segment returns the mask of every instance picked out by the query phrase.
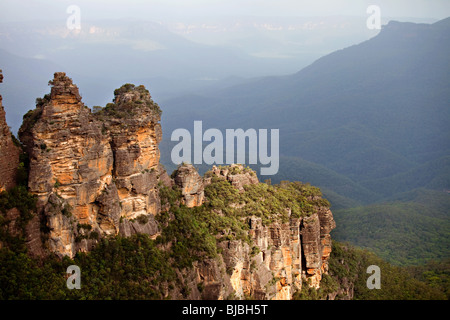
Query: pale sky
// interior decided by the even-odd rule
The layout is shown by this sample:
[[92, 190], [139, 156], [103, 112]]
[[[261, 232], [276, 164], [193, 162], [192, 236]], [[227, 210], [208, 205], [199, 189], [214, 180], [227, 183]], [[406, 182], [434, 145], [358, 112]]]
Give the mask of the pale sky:
[[442, 19], [450, 16], [450, 0], [312, 0], [308, 1], [302, 0], [125, 0], [0, 0], [0, 22], [32, 20], [65, 20], [67, 16], [66, 10], [69, 5], [76, 5], [80, 7], [83, 18], [88, 20], [132, 18], [153, 20], [176, 19], [180, 17], [213, 16], [228, 15], [240, 16], [244, 15], [259, 16], [326, 16], [339, 15], [366, 16], [366, 10], [369, 5], [377, 5], [381, 8], [381, 12], [385, 17], [406, 18]]

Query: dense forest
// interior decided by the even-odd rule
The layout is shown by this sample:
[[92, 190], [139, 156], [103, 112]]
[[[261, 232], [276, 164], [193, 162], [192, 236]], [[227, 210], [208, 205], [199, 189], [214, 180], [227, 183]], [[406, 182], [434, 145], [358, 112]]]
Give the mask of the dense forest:
[[[343, 293], [353, 290], [353, 299], [358, 300], [432, 300], [449, 299], [449, 289], [450, 261], [438, 263], [434, 262], [422, 267], [410, 268], [395, 266], [387, 262], [371, 252], [345, 243], [334, 241], [332, 253], [330, 259], [330, 273], [323, 278], [321, 288], [317, 290], [311, 288], [298, 292], [293, 299], [324, 299], [331, 293], [338, 293], [335, 299], [346, 298]], [[372, 265], [379, 266], [381, 275], [381, 289], [368, 289], [366, 282], [368, 278], [367, 268]]]

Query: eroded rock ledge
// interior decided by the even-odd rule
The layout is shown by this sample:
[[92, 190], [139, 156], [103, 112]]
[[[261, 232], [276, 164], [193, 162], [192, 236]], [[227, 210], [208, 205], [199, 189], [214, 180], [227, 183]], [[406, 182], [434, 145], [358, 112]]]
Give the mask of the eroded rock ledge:
[[[260, 217], [251, 215], [243, 218], [248, 226], [248, 232], [252, 245], [245, 241], [237, 240], [219, 241], [218, 246], [221, 253], [219, 257], [198, 262], [191, 273], [182, 276], [186, 278], [190, 277], [193, 284], [201, 283], [204, 287], [203, 293], [198, 293], [193, 285], [191, 299], [225, 299], [231, 297], [242, 299], [248, 297], [259, 299], [289, 300], [297, 290], [301, 290], [304, 281], [312, 287], [319, 288], [321, 279], [328, 271], [328, 261], [331, 251], [331, 238], [330, 233], [335, 227], [335, 222], [328, 206], [322, 205], [319, 196], [313, 195], [307, 200], [314, 204], [308, 214], [296, 216], [289, 209], [278, 217], [274, 217], [269, 223]], [[205, 194], [205, 188], [220, 179], [227, 182], [241, 194], [248, 192], [247, 187], [260, 184], [254, 170], [236, 164], [222, 167], [213, 167], [211, 171], [207, 172], [202, 182], [195, 168], [189, 164], [182, 164], [173, 174], [175, 182], [179, 186], [186, 205], [191, 206], [200, 195], [207, 206], [210, 200]], [[211, 214], [224, 215], [221, 211], [213, 206]], [[238, 203], [232, 207], [241, 209], [250, 204]]]

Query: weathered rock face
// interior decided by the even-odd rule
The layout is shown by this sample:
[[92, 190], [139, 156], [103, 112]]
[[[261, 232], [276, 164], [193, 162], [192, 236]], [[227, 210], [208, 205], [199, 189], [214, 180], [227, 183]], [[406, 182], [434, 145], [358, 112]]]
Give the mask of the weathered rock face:
[[135, 88], [131, 84], [115, 91], [114, 105], [99, 116], [103, 122], [103, 130], [107, 130], [111, 139], [111, 146], [114, 157], [114, 175], [122, 208], [122, 215], [127, 218], [133, 219], [142, 214], [157, 214], [160, 209], [160, 205], [157, 188], [157, 183], [161, 173], [159, 165], [160, 152], [158, 146], [162, 137], [159, 108], [151, 99], [149, 92], [142, 86]]
[[[259, 299], [290, 300], [294, 292], [302, 288], [302, 278], [309, 281], [310, 285], [318, 289], [323, 274], [328, 272], [328, 260], [331, 249], [330, 235], [325, 231], [334, 228], [334, 219], [324, 221], [321, 225], [319, 217], [325, 213], [330, 217], [331, 212], [318, 207], [318, 212], [308, 217], [298, 218], [292, 218], [286, 223], [275, 222], [269, 226], [263, 226], [260, 218], [252, 217], [250, 221], [250, 234], [254, 243], [258, 249], [255, 255], [255, 249], [238, 241], [223, 243], [223, 256], [227, 270], [231, 270], [230, 282], [235, 296], [241, 298], [249, 296]], [[313, 240], [313, 234], [317, 234], [317, 238]], [[319, 234], [323, 230], [323, 236]]]
[[[12, 139], [10, 130], [6, 122], [4, 106], [2, 104], [2, 97], [0, 94], [0, 192], [8, 189], [16, 185], [16, 173], [19, 163], [19, 157], [20, 149], [14, 145]], [[2, 70], [0, 70], [0, 84], [3, 80]]]
[[[153, 216], [158, 213], [160, 204], [157, 187], [161, 175], [166, 175], [159, 163], [159, 153], [158, 144], [161, 139], [160, 116], [145, 88], [130, 86], [117, 92], [114, 104], [94, 115], [82, 102], [78, 89], [64, 73], [55, 73], [54, 79], [48, 83], [52, 85], [51, 93], [38, 101], [36, 109], [28, 113], [18, 134], [30, 157], [29, 188], [31, 192], [39, 197], [38, 210], [46, 217], [50, 231], [49, 248], [60, 255], [73, 256], [78, 250], [87, 250], [96, 241], [97, 235], [129, 234], [143, 230], [153, 234], [158, 232]], [[142, 215], [150, 217], [141, 220], [150, 225], [134, 229], [132, 220]], [[86, 227], [80, 229], [79, 225]]]
[[25, 115], [23, 124], [19, 131], [19, 137], [25, 146], [30, 157], [29, 190], [39, 198], [38, 209], [46, 215], [50, 229], [50, 249], [61, 255], [72, 256], [80, 246], [79, 242], [75, 243], [77, 223], [92, 225], [102, 233], [113, 234], [118, 232], [118, 216], [109, 219], [116, 219], [116, 224], [102, 224], [103, 212], [99, 213], [99, 208], [97, 200], [112, 182], [113, 157], [107, 136], [102, 135], [98, 125], [94, 122], [90, 111], [81, 101], [78, 89], [64, 73], [55, 73], [54, 80], [49, 83], [53, 85], [50, 94], [38, 101], [37, 108]]
[[[200, 295], [193, 284], [190, 299], [218, 299], [251, 297], [257, 299], [289, 300], [297, 290], [302, 289], [302, 280], [306, 280], [312, 287], [319, 288], [322, 275], [328, 272], [328, 261], [331, 250], [331, 240], [330, 233], [336, 226], [330, 208], [318, 206], [313, 214], [298, 218], [291, 217], [288, 222], [275, 221], [269, 225], [263, 225], [261, 217], [249, 217], [249, 234], [252, 240], [253, 248], [247, 243], [239, 240], [223, 241], [218, 244], [221, 253], [217, 259], [210, 259], [200, 262], [194, 267], [192, 284], [201, 283], [204, 288]], [[230, 168], [215, 168], [215, 174], [229, 181], [239, 190], [243, 189], [243, 184], [233, 184], [234, 178], [230, 178]], [[247, 183], [257, 183], [253, 179], [239, 179]], [[251, 177], [251, 172], [245, 173]], [[209, 183], [208, 177], [204, 179]], [[243, 170], [241, 165], [238, 170]]]
[[180, 187], [184, 200], [185, 205], [188, 207], [192, 207], [199, 206], [203, 203], [204, 199], [204, 186], [202, 178], [198, 173], [196, 169], [190, 164], [183, 164], [179, 166], [175, 172], [174, 179], [175, 184]]
[[331, 212], [328, 208], [320, 207], [316, 213], [308, 217], [303, 218], [300, 225], [300, 230], [303, 253], [304, 260], [303, 265], [304, 270], [307, 277], [310, 281], [311, 286], [318, 288], [323, 274], [328, 272], [328, 261], [331, 251], [331, 238], [330, 234], [331, 230], [335, 228], [335, 223]]
[[[263, 226], [260, 218], [251, 217], [249, 221], [249, 231], [255, 247], [251, 247], [246, 243], [238, 240], [224, 241], [219, 244], [222, 253], [215, 259], [209, 259], [196, 263], [192, 271], [182, 275], [185, 282], [190, 284], [191, 293], [188, 299], [205, 299], [209, 300], [238, 299], [249, 297], [260, 300], [290, 300], [295, 292], [302, 288], [302, 279], [308, 281], [312, 287], [318, 288], [323, 274], [327, 272], [330, 249], [329, 243], [321, 245], [320, 237], [313, 247], [310, 242], [302, 242], [305, 230], [314, 230], [319, 232], [327, 228], [332, 229], [334, 224], [332, 219], [321, 225], [317, 222], [325, 213], [329, 216], [330, 212], [319, 209], [317, 213], [311, 215], [308, 219], [294, 218], [287, 223], [275, 223], [269, 226]], [[203, 288], [202, 293], [197, 290], [199, 282]], [[170, 293], [176, 299], [182, 299], [183, 297]], [[329, 234], [323, 233], [324, 238], [329, 238]]]

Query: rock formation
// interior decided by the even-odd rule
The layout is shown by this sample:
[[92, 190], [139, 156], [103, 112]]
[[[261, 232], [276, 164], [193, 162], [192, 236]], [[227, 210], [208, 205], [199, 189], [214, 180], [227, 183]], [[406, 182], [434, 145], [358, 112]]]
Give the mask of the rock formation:
[[204, 185], [201, 177], [198, 173], [194, 166], [190, 164], [181, 164], [174, 173], [174, 182], [181, 190], [183, 196], [184, 204], [188, 207], [193, 207], [198, 206], [202, 204], [204, 199]]
[[[8, 189], [16, 185], [16, 174], [19, 163], [19, 159], [20, 149], [14, 145], [11, 134], [10, 130], [6, 122], [4, 106], [2, 104], [2, 97], [0, 94], [0, 192]], [[0, 82], [2, 84], [3, 78], [2, 70], [0, 70]]]
[[[225, 279], [219, 274], [203, 276], [205, 266], [200, 266], [198, 271], [201, 279], [205, 278], [205, 290], [208, 294], [207, 299], [221, 299], [232, 293], [236, 298], [252, 297], [256, 299], [264, 299], [287, 300], [291, 299], [294, 292], [302, 288], [302, 279], [308, 280], [310, 287], [319, 288], [322, 275], [328, 272], [328, 261], [331, 250], [331, 241], [330, 232], [336, 225], [329, 207], [317, 206], [314, 213], [308, 216], [298, 218], [290, 217], [289, 222], [275, 221], [269, 225], [263, 225], [261, 218], [255, 217], [249, 217], [249, 233], [257, 249], [251, 247], [246, 243], [237, 240], [221, 242], [222, 257], [225, 268], [229, 271], [230, 277]], [[236, 165], [218, 170], [216, 167], [212, 171], [216, 174], [226, 179], [240, 190], [243, 185], [234, 183], [236, 179], [229, 179], [229, 173]], [[245, 174], [253, 176], [248, 170]], [[248, 178], [240, 181], [250, 182]], [[210, 270], [221, 269], [216, 266]], [[218, 282], [222, 285], [217, 288]], [[240, 171], [244, 168], [239, 166]]]
[[[154, 235], [159, 231], [153, 218], [159, 211], [159, 204], [157, 186], [160, 176], [166, 174], [159, 164], [159, 153], [158, 146], [161, 136], [159, 107], [152, 101], [149, 93], [142, 87], [136, 88], [132, 85], [116, 90], [114, 103], [94, 115], [82, 102], [78, 89], [64, 73], [55, 73], [54, 79], [48, 83], [52, 86], [51, 93], [42, 99], [38, 99], [36, 108], [25, 115], [23, 124], [19, 131], [19, 136], [30, 157], [29, 190], [39, 198], [38, 209], [47, 219], [50, 230], [50, 249], [61, 255], [73, 256], [78, 250], [87, 250], [96, 240], [96, 235], [115, 235], [120, 233], [128, 235], [140, 230]], [[141, 216], [146, 216], [145, 223], [139, 223], [135, 219]]]
[[[221, 253], [216, 259], [206, 259], [197, 263], [191, 273], [181, 275], [186, 282], [190, 283], [192, 292], [188, 299], [220, 299], [235, 298], [242, 299], [249, 297], [260, 299], [289, 300], [297, 290], [301, 290], [304, 279], [312, 287], [319, 288], [322, 276], [328, 272], [328, 261], [331, 251], [331, 238], [330, 233], [336, 226], [331, 212], [327, 206], [316, 205], [312, 214], [297, 218], [292, 216], [285, 222], [280, 219], [276, 219], [270, 224], [264, 224], [260, 217], [252, 216], [248, 217], [248, 233], [252, 241], [253, 245], [241, 240], [220, 241], [218, 245]], [[254, 171], [241, 165], [235, 164], [223, 167], [215, 167], [205, 174], [203, 185], [194, 167], [189, 164], [183, 164], [173, 174], [175, 184], [181, 188], [183, 197], [187, 203], [194, 205], [194, 200], [201, 193], [203, 198], [204, 186], [211, 184], [213, 177], [225, 180], [241, 192], [245, 192], [244, 186], [259, 183]], [[202, 283], [203, 289], [201, 293], [197, 290], [198, 283]], [[308, 199], [312, 201], [320, 199], [316, 196]], [[177, 299], [183, 298], [175, 295]]]

